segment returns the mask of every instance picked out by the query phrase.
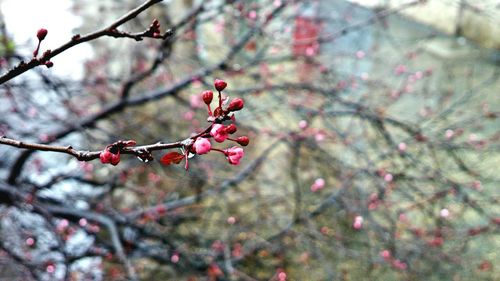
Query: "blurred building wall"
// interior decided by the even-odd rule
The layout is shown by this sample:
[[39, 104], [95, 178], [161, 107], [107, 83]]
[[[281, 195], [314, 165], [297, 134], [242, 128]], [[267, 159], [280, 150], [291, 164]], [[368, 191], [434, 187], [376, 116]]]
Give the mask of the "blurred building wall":
[[[496, 49], [500, 50], [500, 9], [500, 1], [496, 0], [426, 0], [421, 4], [411, 8], [406, 9], [401, 13], [417, 21], [432, 26], [448, 34], [456, 34], [472, 40], [484, 47]], [[348, 1], [372, 8], [377, 8], [398, 7], [413, 0], [348, 0]]]

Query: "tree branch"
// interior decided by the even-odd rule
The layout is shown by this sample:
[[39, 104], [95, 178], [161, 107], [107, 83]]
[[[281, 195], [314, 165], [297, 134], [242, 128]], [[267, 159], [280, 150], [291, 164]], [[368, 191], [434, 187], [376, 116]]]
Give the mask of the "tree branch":
[[[163, 0], [149, 0], [126, 14], [109, 26], [97, 31], [84, 36], [74, 35], [71, 40], [59, 47], [46, 53], [40, 59], [33, 58], [26, 64], [23, 60], [15, 67], [0, 77], [0, 85], [18, 76], [31, 69], [41, 65], [59, 54], [76, 45], [96, 39], [103, 36], [122, 37], [128, 37], [137, 40], [139, 34], [128, 36], [125, 35], [125, 33], [116, 31], [116, 28], [128, 21], [134, 18], [149, 7], [162, 1]], [[167, 31], [165, 34], [160, 36], [159, 39], [164, 39], [172, 35], [172, 31]]]

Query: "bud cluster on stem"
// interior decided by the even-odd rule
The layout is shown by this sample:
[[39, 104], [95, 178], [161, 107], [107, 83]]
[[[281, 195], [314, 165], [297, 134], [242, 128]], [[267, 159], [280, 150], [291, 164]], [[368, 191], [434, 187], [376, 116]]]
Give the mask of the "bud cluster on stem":
[[[218, 93], [218, 105], [212, 113], [211, 105], [213, 98], [213, 92], [207, 89], [200, 94], [203, 101], [207, 106], [209, 116], [208, 121], [212, 123], [205, 131], [191, 138], [192, 142], [184, 147], [184, 159], [186, 159], [186, 170], [188, 160], [187, 153], [193, 153], [199, 155], [207, 154], [211, 151], [217, 151], [223, 153], [230, 164], [234, 165], [238, 165], [241, 159], [244, 155], [244, 151], [241, 147], [235, 146], [225, 149], [220, 149], [212, 147], [211, 139], [218, 143], [222, 143], [227, 140], [235, 142], [242, 146], [247, 146], [249, 143], [249, 138], [246, 136], [241, 136], [234, 139], [229, 136], [237, 132], [237, 126], [233, 123], [224, 126], [223, 122], [230, 120], [234, 120], [234, 111], [240, 111], [244, 106], [244, 101], [240, 98], [236, 98], [230, 101], [227, 107], [223, 106], [222, 91], [227, 87], [227, 83], [219, 79], [215, 79], [214, 86]], [[162, 163], [168, 165], [172, 163], [180, 163], [182, 154], [176, 153], [170, 153], [163, 156]]]
[[[33, 56], [35, 60], [39, 52], [41, 43], [46, 37], [48, 33], [48, 29], [42, 28], [37, 31], [37, 35], [38, 43], [36, 48], [33, 52]], [[52, 51], [48, 50], [44, 52], [42, 56], [39, 60], [41, 64], [44, 64], [47, 68], [51, 68], [53, 66], [53, 62], [49, 61], [47, 57], [51, 52]]]
[[121, 150], [125, 147], [131, 146], [135, 146], [136, 142], [133, 140], [123, 141], [121, 140], [109, 145], [101, 152], [99, 156], [101, 163], [106, 164], [110, 164], [114, 166], [116, 166], [120, 161], [120, 154]]
[[[244, 101], [240, 98], [236, 98], [229, 102], [225, 102], [223, 107], [221, 91], [228, 87], [225, 81], [217, 79], [214, 84], [215, 88], [219, 91], [219, 106], [212, 112], [210, 106], [213, 99], [213, 92], [208, 90], [202, 92], [201, 96], [208, 109], [208, 120], [211, 124], [203, 131], [185, 140], [170, 144], [163, 149], [180, 148], [181, 152], [170, 152], [163, 155], [160, 161], [163, 165], [179, 164], [185, 159], [185, 169], [187, 170], [189, 166], [188, 161], [192, 154], [199, 155], [203, 155], [213, 151], [223, 153], [229, 163], [233, 165], [238, 165], [245, 154], [242, 147], [234, 146], [224, 149], [220, 149], [212, 147], [211, 139], [218, 143], [222, 143], [226, 141], [232, 141], [242, 146], [247, 146], [250, 139], [246, 136], [239, 136], [235, 138], [230, 137], [239, 130], [234, 123], [234, 111], [240, 111], [244, 106]], [[99, 157], [103, 164], [117, 165], [120, 161], [120, 154], [134, 154], [142, 160], [146, 162], [152, 160], [151, 149], [155, 147], [150, 146], [134, 147], [137, 143], [133, 140], [125, 141], [121, 140], [107, 146], [100, 152]]]
[[161, 36], [160, 28], [160, 24], [158, 20], [156, 19], [155, 18], [150, 26], [148, 31], [151, 33], [154, 38], [160, 38]]

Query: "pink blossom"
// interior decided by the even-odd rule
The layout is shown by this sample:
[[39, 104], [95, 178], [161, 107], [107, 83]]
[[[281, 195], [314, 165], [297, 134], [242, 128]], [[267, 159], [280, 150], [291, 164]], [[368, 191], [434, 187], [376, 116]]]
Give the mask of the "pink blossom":
[[47, 265], [46, 268], [47, 273], [51, 274], [55, 272], [56, 269], [54, 264], [51, 263]]
[[454, 135], [454, 131], [450, 129], [449, 129], [445, 131], [445, 135], [446, 139], [451, 139]]
[[389, 250], [384, 250], [380, 252], [380, 256], [385, 259], [387, 259], [391, 258], [391, 254]]
[[256, 19], [257, 17], [257, 12], [253, 10], [251, 12], [250, 10], [249, 17], [251, 19]]
[[208, 153], [211, 149], [211, 145], [210, 141], [206, 138], [199, 138], [194, 142], [193, 147], [195, 150], [196, 154], [198, 154], [200, 155]]
[[398, 144], [398, 148], [400, 152], [402, 152], [406, 151], [407, 146], [406, 143], [402, 142]]
[[244, 155], [244, 152], [242, 148], [235, 146], [226, 150], [225, 151], [226, 156], [230, 164], [235, 165], [239, 165], [241, 159]]
[[440, 215], [442, 218], [446, 218], [448, 217], [450, 213], [448, 209], [444, 208], [440, 210]]
[[407, 66], [401, 64], [399, 65], [395, 68], [395, 73], [398, 75], [400, 75], [406, 72], [407, 72], [408, 69]]
[[415, 77], [418, 79], [422, 79], [423, 77], [423, 72], [422, 71], [418, 71], [415, 73]]
[[212, 102], [213, 98], [213, 92], [211, 91], [207, 90], [202, 92], [202, 98], [205, 104], [209, 105]]
[[120, 154], [119, 150], [116, 154], [111, 153], [107, 147], [105, 150], [100, 153], [100, 162], [104, 164], [109, 163], [115, 166], [120, 162]]
[[217, 142], [224, 142], [228, 136], [228, 134], [224, 125], [220, 124], [214, 124], [211, 129], [210, 134], [214, 139]]
[[170, 257], [172, 258], [170, 259], [172, 263], [176, 263], [179, 262], [180, 258], [178, 254], [174, 254]]
[[314, 192], [315, 192], [323, 188], [324, 188], [325, 184], [325, 180], [322, 178], [317, 178], [311, 186], [311, 191]]
[[281, 281], [286, 281], [287, 275], [286, 273], [282, 271], [282, 273], [281, 271], [278, 275], [278, 280]]
[[69, 221], [65, 219], [62, 219], [57, 225], [57, 230], [60, 232], [62, 232], [66, 230], [66, 229], [69, 225]]
[[222, 91], [227, 87], [227, 83], [225, 81], [218, 79], [217, 78], [214, 82], [214, 85], [218, 92]]
[[361, 229], [362, 227], [363, 221], [363, 217], [358, 215], [359, 216], [356, 216], [353, 224], [353, 228], [357, 230]]
[[299, 128], [304, 130], [305, 129], [307, 128], [308, 124], [309, 123], [305, 120], [301, 120], [298, 124]]
[[48, 31], [47, 29], [42, 28], [38, 30], [37, 35], [38, 40], [42, 41], [43, 40], [44, 40], [47, 35]]
[[384, 176], [384, 180], [387, 182], [391, 182], [393, 179], [393, 175], [389, 173], [388, 173]]
[[227, 109], [229, 111], [236, 111], [240, 110], [244, 107], [244, 103], [243, 99], [239, 98], [234, 98], [230, 103]]
[[317, 132], [315, 135], [315, 138], [316, 142], [320, 142], [324, 141], [326, 137], [325, 133], [320, 131], [321, 132]]
[[35, 242], [34, 238], [30, 237], [26, 239], [26, 244], [31, 247], [32, 246], [36, 243]]
[[399, 216], [399, 220], [402, 222], [407, 222], [408, 220], [408, 219], [405, 213], [401, 213]]
[[81, 218], [79, 221], [79, 225], [82, 227], [85, 227], [87, 224], [88, 223], [86, 219], [85, 218]]

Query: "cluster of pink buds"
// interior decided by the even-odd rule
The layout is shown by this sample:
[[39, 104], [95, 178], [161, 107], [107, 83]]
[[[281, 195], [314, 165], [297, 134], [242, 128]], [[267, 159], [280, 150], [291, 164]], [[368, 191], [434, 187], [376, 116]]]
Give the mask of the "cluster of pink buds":
[[212, 111], [211, 105], [214, 95], [212, 91], [208, 90], [202, 92], [201, 95], [203, 101], [207, 107], [209, 117], [207, 120], [213, 124], [203, 132], [191, 138], [192, 143], [187, 143], [184, 148], [186, 150], [184, 155], [176, 152], [172, 152], [167, 154], [162, 157], [161, 162], [166, 165], [174, 163], [177, 164], [186, 158], [186, 170], [188, 167], [187, 162], [188, 160], [187, 153], [193, 153], [199, 155], [207, 154], [211, 151], [217, 151], [223, 153], [230, 164], [238, 166], [244, 154], [244, 150], [240, 146], [235, 146], [225, 149], [218, 149], [212, 147], [211, 139], [218, 143], [222, 143], [226, 141], [232, 141], [242, 146], [247, 146], [249, 143], [249, 138], [246, 136], [240, 136], [233, 139], [232, 135], [237, 132], [237, 126], [233, 123], [225, 125], [224, 122], [235, 120], [233, 112], [241, 110], [244, 106], [244, 101], [240, 98], [232, 99], [229, 103], [227, 98], [225, 99], [222, 98], [222, 91], [227, 87], [227, 83], [219, 79], [215, 79], [214, 86], [218, 93], [218, 106]]
[[[216, 78], [214, 85], [218, 93], [218, 105], [212, 113], [211, 105], [213, 98], [213, 92], [208, 90], [201, 93], [202, 98], [208, 109], [208, 117], [207, 121], [211, 123], [205, 130], [181, 142], [175, 143], [173, 147], [177, 147], [181, 148], [181, 153], [175, 151], [167, 153], [159, 160], [163, 165], [179, 164], [185, 159], [185, 169], [188, 170], [188, 162], [190, 157], [194, 154], [201, 155], [209, 153], [211, 151], [216, 151], [223, 153], [229, 163], [233, 165], [239, 165], [241, 160], [244, 156], [244, 149], [236, 145], [225, 149], [212, 148], [211, 138], [213, 138], [215, 142], [222, 143], [226, 141], [231, 141], [246, 147], [249, 143], [249, 139], [247, 136], [231, 137], [238, 131], [237, 127], [233, 122], [235, 121], [234, 112], [241, 110], [244, 106], [244, 101], [240, 98], [231, 99], [230, 103], [228, 98], [222, 99], [222, 92], [227, 86], [226, 82]], [[140, 159], [146, 162], [154, 159], [149, 150], [143, 149], [139, 150], [130, 147], [137, 145], [134, 140], [125, 141], [121, 140], [109, 145], [99, 154], [101, 162], [105, 164], [117, 165], [120, 161], [120, 153], [133, 153]], [[154, 21], [153, 26], [158, 26]]]
[[219, 79], [215, 79], [214, 86], [218, 92], [218, 106], [212, 113], [211, 106], [213, 98], [213, 92], [209, 90], [202, 92], [202, 99], [207, 106], [209, 118], [208, 120], [213, 123], [209, 132], [198, 137], [193, 145], [194, 151], [198, 154], [205, 154], [212, 150], [214, 151], [218, 151], [224, 154], [230, 164], [235, 165], [239, 165], [241, 159], [244, 155], [244, 151], [241, 147], [235, 146], [223, 150], [212, 148], [211, 144], [208, 138], [213, 138], [216, 142], [221, 143], [227, 140], [235, 142], [242, 146], [247, 146], [249, 143], [249, 138], [246, 136], [242, 136], [235, 138], [230, 137], [232, 134], [236, 133], [237, 129], [236, 125], [232, 123], [228, 125], [221, 124], [224, 120], [234, 120], [233, 112], [241, 110], [244, 106], [244, 102], [243, 99], [239, 98], [232, 99], [229, 103], [222, 98], [222, 91], [227, 87], [227, 83]]
[[100, 159], [101, 163], [106, 164], [110, 164], [116, 166], [120, 161], [120, 151], [125, 147], [130, 146], [134, 146], [136, 145], [136, 141], [132, 140], [124, 141], [121, 140], [107, 146], [106, 147], [100, 154]]

